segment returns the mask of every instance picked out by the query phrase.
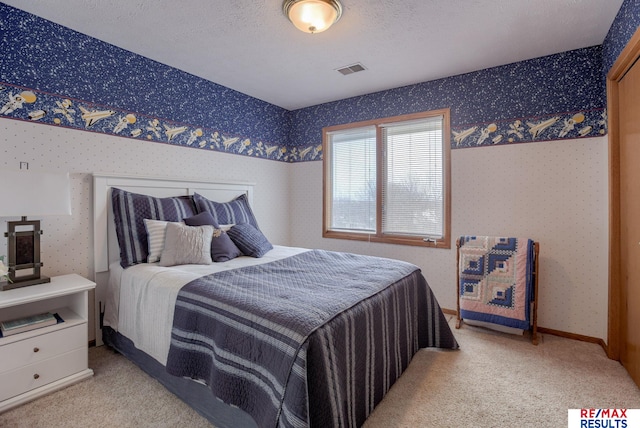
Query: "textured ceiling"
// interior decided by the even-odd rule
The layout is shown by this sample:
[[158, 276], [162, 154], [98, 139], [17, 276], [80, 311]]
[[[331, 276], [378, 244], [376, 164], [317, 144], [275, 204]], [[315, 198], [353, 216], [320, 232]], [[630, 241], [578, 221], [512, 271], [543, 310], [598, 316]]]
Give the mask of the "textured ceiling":
[[[109, 43], [290, 110], [415, 83], [422, 82], [575, 49], [601, 44], [623, 0], [416, 0], [393, 1], [343, 0], [343, 17], [335, 26], [320, 34], [305, 34], [294, 28], [281, 11], [282, 0], [155, 0], [3, 0], [8, 4]], [[366, 66], [366, 71], [345, 76], [335, 70], [359, 62]]]

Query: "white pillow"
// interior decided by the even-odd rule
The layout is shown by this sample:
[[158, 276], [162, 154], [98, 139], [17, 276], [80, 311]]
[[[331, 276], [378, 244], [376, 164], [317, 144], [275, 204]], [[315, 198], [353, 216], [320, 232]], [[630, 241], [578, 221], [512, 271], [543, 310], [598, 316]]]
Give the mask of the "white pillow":
[[147, 263], [154, 263], [159, 261], [164, 246], [166, 227], [169, 222], [165, 221], [146, 219], [143, 220], [147, 231], [148, 245], [148, 254]]
[[201, 226], [188, 226], [182, 223], [169, 222], [166, 227], [164, 247], [161, 254], [159, 266], [169, 266], [189, 264], [212, 264], [211, 251], [211, 242], [215, 228], [211, 225]]

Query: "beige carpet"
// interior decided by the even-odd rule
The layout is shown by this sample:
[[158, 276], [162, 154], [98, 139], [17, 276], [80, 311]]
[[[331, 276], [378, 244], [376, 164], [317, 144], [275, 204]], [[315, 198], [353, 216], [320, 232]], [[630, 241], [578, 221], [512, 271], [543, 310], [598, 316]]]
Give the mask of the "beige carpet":
[[[567, 427], [567, 409], [587, 407], [604, 408], [640, 408], [640, 392], [619, 363], [608, 359], [600, 346], [544, 334], [537, 348], [523, 337], [504, 334], [469, 326], [453, 331], [462, 347], [459, 351], [420, 350], [407, 370], [367, 420], [365, 427]], [[0, 427], [210, 427], [204, 419], [123, 357], [104, 347], [90, 348], [89, 361], [96, 374], [93, 378], [4, 413], [0, 415]]]

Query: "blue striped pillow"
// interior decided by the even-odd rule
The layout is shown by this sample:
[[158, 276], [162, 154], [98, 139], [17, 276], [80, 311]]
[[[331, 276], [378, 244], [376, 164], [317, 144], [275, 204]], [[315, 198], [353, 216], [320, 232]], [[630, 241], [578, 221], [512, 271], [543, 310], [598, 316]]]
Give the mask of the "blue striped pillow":
[[220, 225], [232, 224], [249, 223], [259, 230], [258, 224], [249, 204], [246, 193], [241, 195], [229, 202], [223, 203], [212, 201], [197, 193], [194, 193], [193, 198], [199, 213], [208, 212], [213, 216], [216, 223]]
[[144, 219], [160, 220], [172, 222], [180, 222], [183, 218], [192, 216], [196, 214], [195, 206], [191, 196], [181, 196], [162, 198], [128, 192], [117, 188], [112, 188], [111, 195], [116, 233], [120, 249], [120, 263], [123, 268], [140, 263], [146, 263], [148, 256], [148, 240], [147, 233], [144, 223]]
[[231, 239], [244, 255], [260, 258], [273, 248], [272, 244], [267, 239], [260, 231], [248, 223], [241, 223], [233, 226], [227, 233]]

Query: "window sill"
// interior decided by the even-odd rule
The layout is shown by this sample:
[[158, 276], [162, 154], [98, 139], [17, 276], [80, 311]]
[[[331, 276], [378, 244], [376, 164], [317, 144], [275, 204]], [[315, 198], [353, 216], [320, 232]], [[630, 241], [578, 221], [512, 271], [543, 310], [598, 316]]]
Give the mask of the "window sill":
[[450, 249], [451, 247], [449, 239], [443, 238], [435, 240], [425, 241], [422, 237], [404, 236], [393, 236], [385, 235], [381, 236], [373, 234], [363, 233], [356, 233], [329, 231], [323, 231], [323, 238], [350, 240], [362, 241], [400, 245], [416, 246], [440, 249]]

